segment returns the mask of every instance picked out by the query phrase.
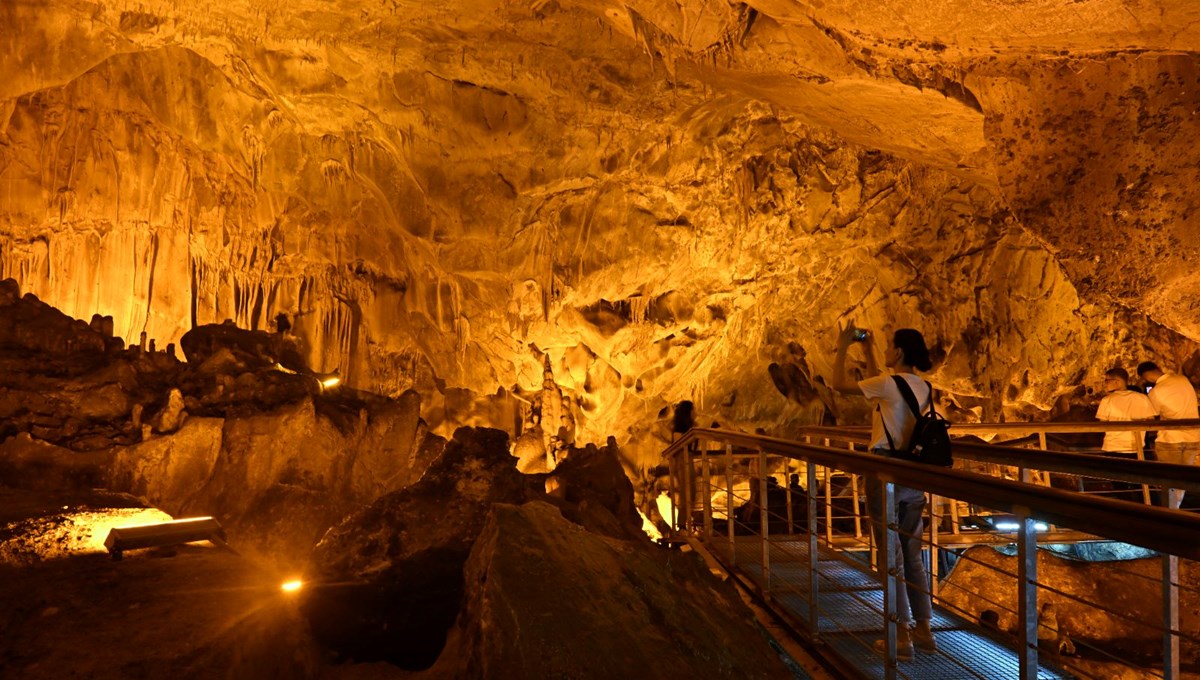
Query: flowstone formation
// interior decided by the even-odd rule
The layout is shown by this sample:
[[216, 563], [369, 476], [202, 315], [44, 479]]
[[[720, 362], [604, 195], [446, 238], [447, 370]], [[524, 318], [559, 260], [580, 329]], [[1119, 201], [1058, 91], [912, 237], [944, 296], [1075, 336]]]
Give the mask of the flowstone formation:
[[1044, 418], [1068, 408], [1106, 367], [1149, 358], [1198, 378], [1197, 239], [1194, 150], [1200, 97], [1196, 56], [1200, 8], [1185, 0], [1130, 5], [1122, 0], [928, 3], [774, 0], [387, 3], [146, 0], [135, 7], [66, 1], [11, 0], [0, 7], [7, 61], [0, 69], [0, 273], [75, 317], [110, 316], [116, 336], [177, 344], [188, 329], [231, 319], [241, 328], [266, 331], [281, 312], [291, 320], [301, 356], [318, 373], [337, 373], [351, 386], [391, 396], [418, 389], [424, 410], [460, 409], [458, 420], [425, 419], [442, 437], [495, 405], [493, 396], [537, 393], [548, 374], [562, 397], [553, 423], [541, 422], [543, 447], [565, 426], [570, 444], [601, 443], [611, 434], [644, 461], [655, 455], [649, 424], [663, 407], [687, 398], [722, 424], [786, 434], [791, 424], [855, 420], [861, 407], [835, 400], [824, 387], [840, 321], [870, 327], [917, 326], [933, 344], [939, 361], [932, 378], [959, 419]]

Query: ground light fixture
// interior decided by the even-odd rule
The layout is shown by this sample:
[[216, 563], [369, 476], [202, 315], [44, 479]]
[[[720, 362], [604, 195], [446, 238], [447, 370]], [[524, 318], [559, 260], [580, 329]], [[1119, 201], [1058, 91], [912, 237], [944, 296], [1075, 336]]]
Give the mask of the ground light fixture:
[[200, 541], [208, 541], [218, 546], [226, 546], [224, 530], [214, 517], [196, 517], [153, 523], [113, 527], [105, 540], [104, 545], [114, 560], [121, 560], [124, 552], [128, 550], [168, 546]]
[[[986, 516], [972, 515], [965, 518], [961, 525], [963, 529], [976, 529], [991, 530], [1003, 533], [1020, 531], [1021, 525], [1017, 518], [1010, 515]], [[1050, 527], [1045, 521], [1033, 521], [1033, 527], [1036, 532], [1044, 532], [1049, 531]]]

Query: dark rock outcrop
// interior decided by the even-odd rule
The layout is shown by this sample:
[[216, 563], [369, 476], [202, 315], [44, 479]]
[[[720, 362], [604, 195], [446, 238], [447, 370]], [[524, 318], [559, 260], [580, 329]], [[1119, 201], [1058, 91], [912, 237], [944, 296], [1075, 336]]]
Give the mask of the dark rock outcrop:
[[304, 605], [317, 637], [344, 656], [360, 661], [385, 660], [405, 668], [425, 668], [435, 661], [459, 610], [463, 587], [463, 567], [494, 503], [520, 504], [543, 493], [531, 487], [536, 479], [520, 474], [508, 449], [507, 433], [486, 428], [461, 428], [418, 482], [403, 490], [383, 496], [366, 509], [351, 516], [329, 531], [315, 548], [308, 578], [316, 583]]
[[30, 292], [21, 297], [19, 283], [10, 277], [0, 282], [0, 346], [34, 353], [47, 352], [60, 354], [103, 353], [108, 346], [107, 338], [84, 321], [70, 317], [39, 299]]
[[559, 505], [564, 517], [596, 533], [619, 539], [646, 540], [642, 528], [642, 521], [635, 504], [633, 487], [620, 462], [616, 442], [611, 439], [603, 449], [592, 446], [574, 450], [548, 477], [547, 486], [553, 497], [562, 501]]
[[419, 418], [419, 399], [414, 397], [365, 406], [348, 413], [310, 399], [266, 412], [221, 418], [189, 418], [177, 432], [119, 449], [110, 471], [112, 487], [133, 492], [173, 514], [215, 514], [242, 548], [284, 564], [303, 564], [316, 541], [333, 523], [387, 492], [400, 490], [418, 479], [446, 441], [428, 432]]
[[415, 481], [442, 449], [446, 440], [432, 433], [421, 418], [421, 397], [411, 390], [394, 400], [347, 390], [324, 390], [312, 374], [278, 369], [279, 357], [288, 344], [287, 338], [222, 326], [198, 330], [188, 341], [192, 362], [181, 363], [168, 353], [131, 348], [106, 351], [111, 324], [97, 314], [90, 324], [69, 317], [29, 295], [22, 297], [14, 281], [0, 283], [0, 484], [41, 489], [105, 487], [133, 493], [174, 516], [208, 514], [218, 517], [240, 549], [282, 565], [303, 563], [320, 535], [349, 512]]
[[188, 362], [203, 363], [223, 351], [231, 353], [241, 362], [254, 367], [267, 366], [278, 363], [292, 371], [305, 371], [309, 369], [300, 354], [294, 338], [283, 333], [271, 333], [240, 328], [230, 320], [220, 324], [208, 324], [195, 327], [183, 335], [179, 342]]
[[467, 589], [463, 611], [456, 627], [457, 647], [448, 647], [437, 668], [455, 677], [496, 680], [536, 678], [739, 678], [785, 678], [791, 676], [764, 636], [749, 623], [746, 609], [732, 590], [718, 583], [694, 554], [683, 554], [595, 535], [565, 520], [548, 504], [533, 502], [520, 507], [497, 503], [466, 564]]

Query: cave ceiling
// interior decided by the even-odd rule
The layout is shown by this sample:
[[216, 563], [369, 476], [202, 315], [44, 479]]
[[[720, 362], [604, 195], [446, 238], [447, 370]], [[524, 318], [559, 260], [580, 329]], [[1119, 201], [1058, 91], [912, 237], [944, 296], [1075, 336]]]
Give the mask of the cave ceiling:
[[713, 418], [748, 426], [816, 420], [839, 409], [819, 384], [831, 365], [836, 324], [849, 318], [872, 329], [914, 324], [936, 345], [934, 381], [975, 418], [1041, 413], [1110, 366], [1150, 357], [1193, 371], [1200, 324], [1196, 191], [1200, 183], [1200, 3], [1114, 0], [723, 1], [223, 0], [112, 2], [0, 0], [0, 274], [74, 316], [113, 315], [117, 333], [133, 343], [143, 331], [164, 347], [194, 325], [231, 319], [245, 328], [268, 329], [279, 312], [290, 316], [316, 370], [339, 370], [355, 386], [383, 393], [541, 389], [545, 360], [572, 405], [581, 440], [624, 437], [668, 403], [691, 397]]

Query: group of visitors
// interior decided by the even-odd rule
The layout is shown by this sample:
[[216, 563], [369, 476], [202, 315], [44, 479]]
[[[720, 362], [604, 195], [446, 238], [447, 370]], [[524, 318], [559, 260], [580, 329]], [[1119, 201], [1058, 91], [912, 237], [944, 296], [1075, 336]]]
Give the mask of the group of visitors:
[[[932, 386], [916, 374], [932, 368], [929, 350], [921, 333], [911, 327], [895, 330], [882, 354], [889, 376], [879, 365], [872, 332], [857, 328], [851, 320], [839, 334], [832, 387], [840, 393], [868, 398], [874, 407], [869, 450], [888, 457], [906, 450], [920, 413], [932, 411], [934, 399]], [[912, 659], [916, 651], [936, 652], [937, 644], [931, 628], [932, 608], [922, 544], [926, 499], [923, 491], [894, 484], [893, 500], [898, 538], [893, 563], [901, 567], [896, 572], [897, 657], [902, 660]], [[1095, 417], [1103, 421], [1199, 419], [1196, 390], [1185, 376], [1165, 371], [1148, 360], [1135, 369], [1141, 385], [1130, 385], [1128, 372], [1118, 367], [1105, 372], [1104, 393]], [[1152, 448], [1137, 441], [1142, 432], [1116, 431], [1105, 433], [1103, 450], [1119, 454], [1133, 454], [1141, 448], [1148, 459], [1193, 466], [1200, 451], [1200, 429], [1163, 429]], [[876, 544], [882, 544], [883, 484], [875, 477], [867, 477], [867, 507]], [[695, 423], [691, 402], [683, 402], [675, 415], [674, 432], [683, 433]], [[861, 345], [865, 369], [856, 381], [848, 372], [847, 357], [851, 346]], [[1183, 492], [1173, 489], [1168, 502], [1172, 508], [1179, 508]], [[789, 492], [771, 478], [768, 491]], [[881, 639], [874, 644], [878, 651], [886, 652], [886, 643]], [[798, 496], [800, 487], [793, 481]]]
[[[1096, 416], [1101, 421], [1133, 421], [1159, 418], [1165, 421], [1200, 418], [1196, 392], [1190, 381], [1180, 374], [1165, 372], [1155, 362], [1146, 361], [1137, 366], [1137, 375], [1142, 384], [1136, 386], [1129, 384], [1129, 374], [1122, 368], [1116, 367], [1106, 371], [1104, 387], [1105, 395], [1099, 405]], [[1195, 465], [1200, 447], [1200, 429], [1165, 429], [1157, 433], [1153, 449], [1148, 448], [1145, 438], [1139, 443], [1140, 431], [1116, 431], [1106, 433], [1102, 446], [1104, 451], [1117, 454], [1131, 454], [1143, 449], [1146, 458], [1174, 464]], [[1168, 503], [1173, 508], [1179, 508], [1183, 495], [1181, 490], [1172, 490]]]
[[[906, 385], [924, 412], [932, 407], [934, 394], [931, 385], [916, 375], [931, 368], [930, 353], [920, 332], [906, 327], [895, 331], [882, 355], [893, 376], [884, 374], [878, 365], [872, 333], [856, 327], [851, 320], [840, 333], [834, 367], [833, 389], [845, 394], [868, 397], [874, 406], [870, 450], [882, 456], [904, 450], [918, 418], [901, 392]], [[923, 491], [897, 485], [893, 487], [898, 540], [894, 563], [903, 567], [896, 573], [898, 630], [896, 651], [899, 659], [911, 659], [916, 651], [933, 652], [938, 648], [930, 627], [932, 608], [922, 550], [923, 514], [926, 501]], [[1098, 408], [1097, 419], [1109, 421], [1198, 419], [1197, 394], [1190, 381], [1182, 375], [1166, 372], [1148, 360], [1136, 368], [1142, 387], [1129, 386], [1129, 376], [1123, 368], [1113, 368], [1105, 374], [1105, 395]], [[1163, 429], [1149, 459], [1178, 464], [1195, 465], [1200, 446], [1200, 429]], [[877, 546], [883, 536], [879, 523], [883, 515], [881, 481], [868, 477], [867, 500]], [[1109, 432], [1104, 439], [1104, 451], [1136, 452], [1138, 432]], [[865, 373], [860, 380], [853, 380], [847, 370], [847, 354], [852, 346], [862, 345]], [[1172, 508], [1178, 508], [1183, 494], [1174, 489], [1168, 501]], [[875, 647], [882, 652], [886, 643], [877, 640]]]

